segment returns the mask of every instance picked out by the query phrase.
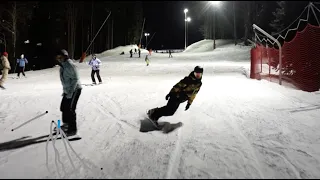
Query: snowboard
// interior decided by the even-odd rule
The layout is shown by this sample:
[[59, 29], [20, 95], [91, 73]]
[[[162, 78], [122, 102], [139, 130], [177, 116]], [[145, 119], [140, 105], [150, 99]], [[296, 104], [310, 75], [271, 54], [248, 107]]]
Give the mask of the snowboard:
[[147, 117], [143, 120], [141, 120], [140, 132], [147, 132], [157, 130], [157, 131], [161, 131], [166, 134], [170, 133], [182, 126], [183, 126], [183, 123], [181, 122], [176, 123], [164, 122], [158, 122], [158, 125], [152, 121], [152, 120]]
[[[82, 139], [79, 133], [74, 134], [76, 135], [69, 136], [66, 134], [67, 137], [66, 138], [70, 141], [78, 140]], [[62, 134], [59, 134], [59, 137], [56, 139], [62, 139]], [[52, 136], [56, 136], [56, 133], [58, 132], [54, 131], [52, 135]], [[48, 137], [51, 135], [46, 136]], [[55, 139], [55, 137], [52, 138]]]

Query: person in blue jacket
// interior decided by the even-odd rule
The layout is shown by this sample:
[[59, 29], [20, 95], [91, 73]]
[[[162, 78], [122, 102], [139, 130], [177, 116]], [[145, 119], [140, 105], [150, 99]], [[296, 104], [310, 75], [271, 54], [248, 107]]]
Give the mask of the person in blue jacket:
[[20, 77], [20, 73], [22, 73], [24, 77], [26, 77], [24, 72], [25, 68], [25, 66], [28, 62], [26, 58], [25, 59], [24, 54], [22, 54], [20, 59], [17, 59], [17, 63], [19, 66], [17, 75], [19, 79]]

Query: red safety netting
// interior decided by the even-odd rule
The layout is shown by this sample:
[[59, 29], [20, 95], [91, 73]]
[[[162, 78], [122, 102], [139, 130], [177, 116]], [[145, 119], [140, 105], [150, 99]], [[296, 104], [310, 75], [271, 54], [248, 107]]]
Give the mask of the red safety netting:
[[[289, 42], [284, 42], [282, 49], [282, 80], [290, 83], [294, 85], [301, 90], [311, 92], [320, 90], [320, 27], [307, 24], [304, 30], [296, 33], [294, 39]], [[251, 72], [250, 77], [254, 79], [270, 79], [275, 77], [279, 79], [279, 50], [272, 47], [267, 47], [262, 45], [258, 45], [251, 50]]]

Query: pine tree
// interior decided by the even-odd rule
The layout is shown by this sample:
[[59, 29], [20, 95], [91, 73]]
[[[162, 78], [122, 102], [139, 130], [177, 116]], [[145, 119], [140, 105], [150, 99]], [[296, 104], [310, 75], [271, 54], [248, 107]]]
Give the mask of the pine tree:
[[285, 28], [284, 21], [286, 13], [286, 8], [285, 10], [286, 2], [284, 1], [277, 1], [277, 5], [280, 7], [276, 8], [276, 11], [272, 13], [275, 18], [269, 25], [270, 25], [270, 27], [275, 31], [271, 33], [273, 34], [276, 33], [284, 29]]

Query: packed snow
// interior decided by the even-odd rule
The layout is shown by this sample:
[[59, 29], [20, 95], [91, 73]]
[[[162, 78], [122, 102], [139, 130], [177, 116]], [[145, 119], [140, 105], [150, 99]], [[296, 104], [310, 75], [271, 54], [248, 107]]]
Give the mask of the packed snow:
[[[43, 140], [40, 136], [49, 134], [51, 121], [61, 119], [60, 105], [62, 90], [57, 67], [45, 70], [26, 72], [27, 78], [15, 79], [16, 74], [10, 74], [6, 84], [7, 90], [0, 91], [0, 178], [205, 178], [320, 178], [320, 116], [319, 107], [320, 97], [319, 92], [310, 93], [297, 90], [263, 80], [259, 81], [247, 78], [250, 65], [250, 49], [228, 44], [224, 44], [213, 51], [173, 53], [173, 58], [168, 58], [168, 54], [154, 53], [150, 56], [150, 66], [146, 66], [144, 59], [145, 51], [139, 59], [137, 53], [130, 59], [128, 54], [122, 55], [116, 54], [100, 57], [102, 64], [101, 73], [103, 84], [96, 86], [83, 86], [77, 109], [78, 130], [82, 140], [69, 142], [81, 160], [68, 148], [72, 160], [76, 168], [76, 172], [72, 167], [62, 139], [55, 142], [64, 170], [59, 162], [56, 170], [54, 149], [50, 141], [48, 148], [49, 158], [46, 166], [46, 142], [38, 143], [29, 143], [36, 140]], [[158, 121], [183, 122], [183, 126], [168, 134], [163, 134], [160, 130], [145, 133], [139, 132], [141, 120], [145, 119], [147, 109], [166, 105], [165, 97], [174, 84], [190, 73], [197, 64], [204, 67], [202, 87], [189, 110], [184, 111], [186, 103], [181, 104], [176, 113], [170, 117], [163, 117]], [[91, 84], [90, 67], [84, 63], [77, 63], [79, 70], [82, 84]], [[12, 129], [45, 112], [46, 110], [49, 113], [34, 120], [14, 131]], [[202, 46], [212, 45], [212, 41], [204, 40]], [[197, 46], [197, 49], [206, 48]]]
[[[120, 46], [113, 49], [107, 50], [101, 53], [96, 54], [97, 59], [98, 58], [110, 56], [117, 56], [121, 54], [123, 51], [125, 56], [126, 55], [131, 54], [128, 52], [132, 49], [133, 53], [134, 53], [136, 48], [138, 54], [138, 46], [136, 45], [129, 45], [127, 46]], [[141, 52], [142, 53], [147, 53], [149, 52], [145, 49], [140, 48]], [[84, 60], [89, 61], [91, 58], [91, 56], [87, 56]]]

